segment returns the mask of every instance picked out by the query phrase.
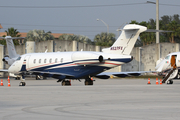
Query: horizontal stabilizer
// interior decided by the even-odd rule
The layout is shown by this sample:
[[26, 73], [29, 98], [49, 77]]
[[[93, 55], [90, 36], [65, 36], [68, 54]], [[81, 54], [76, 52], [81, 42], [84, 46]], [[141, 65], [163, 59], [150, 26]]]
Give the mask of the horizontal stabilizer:
[[172, 31], [160, 30], [148, 29], [144, 32], [174, 32]]
[[0, 69], [0, 72], [8, 72], [8, 70], [6, 69]]
[[[174, 32], [172, 31], [160, 30], [151, 29], [147, 29], [147, 30], [143, 32]], [[137, 29], [117, 29], [117, 31], [122, 31], [125, 30], [123, 31], [134, 30], [139, 30]]]
[[7, 36], [5, 37], [0, 37], [0, 39], [8, 39], [6, 38], [15, 39], [25, 39], [25, 37], [15, 37]]

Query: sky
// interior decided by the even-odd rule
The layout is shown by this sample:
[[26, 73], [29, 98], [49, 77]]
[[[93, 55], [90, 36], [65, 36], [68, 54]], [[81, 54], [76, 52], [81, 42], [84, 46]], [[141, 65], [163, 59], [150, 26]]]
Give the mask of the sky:
[[[3, 32], [12, 26], [20, 32], [27, 32], [34, 29], [45, 30], [45, 32], [51, 31], [53, 33], [69, 33], [77, 35], [83, 35], [89, 37], [92, 41], [96, 35], [102, 32], [107, 32], [107, 27], [102, 21], [104, 21], [109, 27], [109, 32], [115, 34], [118, 38], [119, 34], [116, 30], [120, 28], [122, 29], [123, 25], [132, 21], [130, 20], [135, 20], [138, 22], [146, 21], [147, 22], [151, 19], [156, 19], [156, 5], [154, 4], [147, 3], [147, 0], [0, 0], [0, 23], [4, 29], [0, 29], [0, 32]], [[159, 0], [159, 18], [165, 15], [173, 16], [175, 14], [180, 14], [180, 0]], [[156, 2], [156, 0], [151, 0], [152, 2]], [[97, 21], [98, 18], [100, 21]]]

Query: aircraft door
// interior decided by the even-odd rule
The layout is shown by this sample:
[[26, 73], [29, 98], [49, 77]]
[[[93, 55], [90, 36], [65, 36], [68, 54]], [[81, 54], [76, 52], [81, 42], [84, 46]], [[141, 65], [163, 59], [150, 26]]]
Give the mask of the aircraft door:
[[176, 69], [177, 65], [176, 67], [176, 61], [177, 55], [172, 55], [171, 58], [171, 67], [173, 67], [173, 69]]
[[29, 68], [29, 61], [30, 55], [26, 55], [28, 56], [25, 56], [23, 63], [23, 65], [26, 65], [26, 69]]

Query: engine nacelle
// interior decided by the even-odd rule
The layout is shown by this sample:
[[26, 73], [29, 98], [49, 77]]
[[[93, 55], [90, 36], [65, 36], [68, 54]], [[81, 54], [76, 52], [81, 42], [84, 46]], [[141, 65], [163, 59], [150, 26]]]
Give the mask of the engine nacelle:
[[1, 60], [4, 62], [9, 65], [12, 65], [13, 64], [15, 60], [10, 58], [8, 57], [10, 56], [6, 56]]
[[85, 65], [98, 64], [103, 62], [104, 60], [103, 56], [95, 53], [89, 52], [76, 52], [74, 53], [73, 53], [72, 57], [72, 61], [76, 64], [81, 65]]
[[2, 61], [6, 63], [7, 65], [8, 63], [9, 57], [7, 56], [3, 58]]

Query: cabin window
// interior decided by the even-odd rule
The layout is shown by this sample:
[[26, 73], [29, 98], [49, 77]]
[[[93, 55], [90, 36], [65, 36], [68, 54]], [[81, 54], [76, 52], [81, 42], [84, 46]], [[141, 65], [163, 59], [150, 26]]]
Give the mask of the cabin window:
[[35, 58], [33, 62], [36, 63], [36, 59]]
[[55, 63], [57, 63], [58, 59], [57, 57], [55, 60]]
[[63, 63], [63, 58], [61, 58], [61, 63]]
[[46, 63], [46, 59], [44, 59], [44, 63]]
[[52, 59], [50, 59], [49, 62], [50, 64], [52, 61]]
[[41, 63], [41, 59], [39, 59], [39, 63]]

